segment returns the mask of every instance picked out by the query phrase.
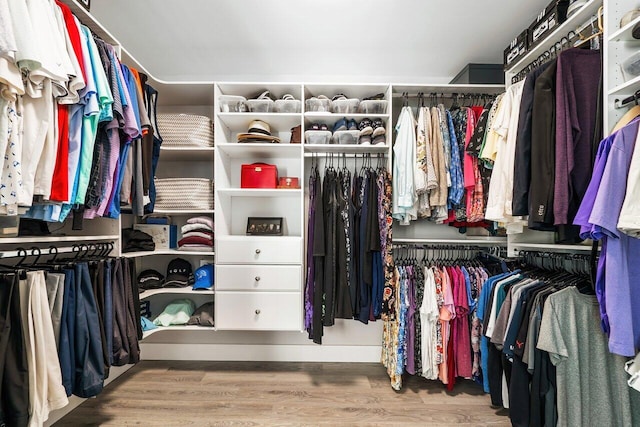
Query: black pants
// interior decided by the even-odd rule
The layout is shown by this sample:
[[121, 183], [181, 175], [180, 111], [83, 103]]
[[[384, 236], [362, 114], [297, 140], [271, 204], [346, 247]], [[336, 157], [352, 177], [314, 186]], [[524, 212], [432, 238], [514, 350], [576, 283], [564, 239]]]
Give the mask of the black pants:
[[18, 278], [16, 274], [0, 274], [0, 425], [17, 426], [27, 426], [29, 418], [29, 389], [27, 360], [23, 339]]
[[502, 391], [502, 377], [503, 373], [502, 356], [501, 351], [496, 348], [494, 344], [489, 343], [488, 360], [488, 370], [487, 374], [488, 376], [491, 401], [492, 405], [497, 406], [503, 406]]

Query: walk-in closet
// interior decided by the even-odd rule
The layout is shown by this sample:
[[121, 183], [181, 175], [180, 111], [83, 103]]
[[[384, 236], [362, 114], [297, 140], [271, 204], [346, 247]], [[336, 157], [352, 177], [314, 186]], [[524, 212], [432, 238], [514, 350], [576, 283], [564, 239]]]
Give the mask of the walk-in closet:
[[432, 2], [250, 0], [246, 1], [8, 0], [0, 3], [0, 426], [153, 425], [212, 425], [640, 426], [640, 144], [640, 2], [603, 0]]

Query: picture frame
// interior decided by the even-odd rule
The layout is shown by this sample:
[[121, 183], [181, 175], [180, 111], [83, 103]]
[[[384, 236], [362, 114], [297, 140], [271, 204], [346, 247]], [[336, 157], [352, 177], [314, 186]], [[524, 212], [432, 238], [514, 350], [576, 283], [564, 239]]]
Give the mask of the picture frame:
[[248, 217], [247, 224], [246, 235], [253, 235], [279, 236], [283, 235], [283, 217]]
[[90, 0], [79, 0], [79, 2], [88, 12], [90, 9]]

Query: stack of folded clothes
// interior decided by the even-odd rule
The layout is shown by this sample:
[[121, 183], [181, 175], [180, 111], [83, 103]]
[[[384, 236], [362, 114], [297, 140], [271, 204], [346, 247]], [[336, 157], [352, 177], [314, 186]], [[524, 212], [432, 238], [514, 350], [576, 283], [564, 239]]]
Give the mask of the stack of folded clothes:
[[201, 216], [188, 219], [186, 224], [181, 228], [182, 237], [178, 242], [179, 250], [195, 251], [199, 250], [204, 251], [213, 251], [214, 240], [213, 218]]

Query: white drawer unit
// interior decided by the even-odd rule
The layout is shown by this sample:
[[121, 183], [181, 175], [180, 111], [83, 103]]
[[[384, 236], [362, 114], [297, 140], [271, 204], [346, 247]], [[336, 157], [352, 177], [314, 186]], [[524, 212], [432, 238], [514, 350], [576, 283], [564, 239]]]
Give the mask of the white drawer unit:
[[248, 265], [218, 265], [216, 269], [216, 289], [221, 291], [225, 290], [244, 291], [284, 291], [299, 292], [301, 288], [302, 274], [302, 267], [298, 266], [276, 266]]
[[263, 236], [255, 237], [251, 236], [247, 237], [243, 236], [230, 236], [217, 238], [217, 250], [216, 257], [217, 264], [302, 264], [302, 237], [269, 237]]
[[215, 322], [217, 330], [284, 330], [299, 331], [302, 327], [302, 308], [300, 293], [278, 292], [218, 292], [216, 296], [215, 315]]

